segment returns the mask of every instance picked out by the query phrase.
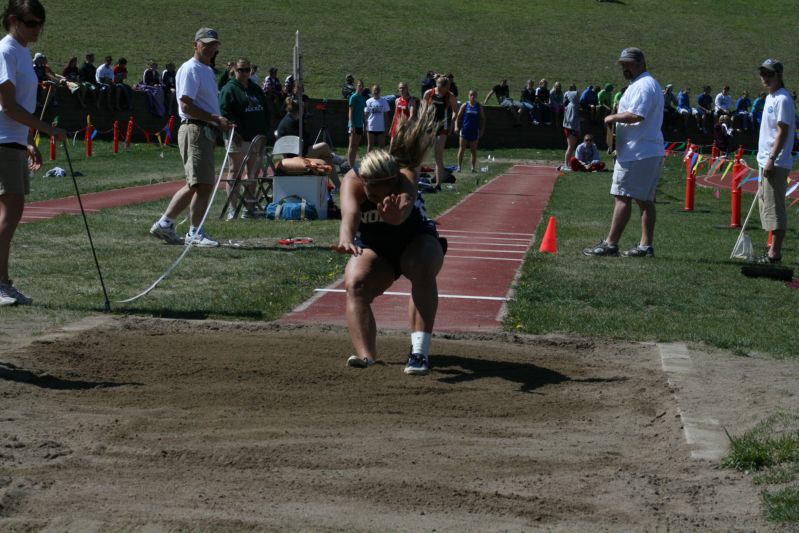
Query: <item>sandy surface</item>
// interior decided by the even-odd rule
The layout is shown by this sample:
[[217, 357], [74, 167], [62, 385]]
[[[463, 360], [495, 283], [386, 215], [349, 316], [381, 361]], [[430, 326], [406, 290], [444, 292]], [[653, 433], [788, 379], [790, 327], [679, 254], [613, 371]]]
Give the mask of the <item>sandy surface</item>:
[[[0, 529], [102, 530], [249, 529], [396, 530], [766, 530], [772, 527], [762, 521], [757, 492], [747, 477], [689, 457], [674, 395], [665, 380], [656, 346], [559, 337], [472, 336], [435, 339], [430, 376], [411, 378], [402, 373], [407, 336], [383, 336], [380, 345], [385, 364], [362, 370], [347, 369], [343, 363], [351, 348], [344, 330], [122, 318], [64, 337], [49, 337], [25, 347], [0, 351]], [[719, 352], [701, 352], [696, 359], [702, 378], [708, 380], [707, 398], [691, 397], [685, 401], [711, 402], [720, 421], [733, 431], [750, 427], [779, 407], [795, 406], [799, 373], [796, 363], [738, 358]]]

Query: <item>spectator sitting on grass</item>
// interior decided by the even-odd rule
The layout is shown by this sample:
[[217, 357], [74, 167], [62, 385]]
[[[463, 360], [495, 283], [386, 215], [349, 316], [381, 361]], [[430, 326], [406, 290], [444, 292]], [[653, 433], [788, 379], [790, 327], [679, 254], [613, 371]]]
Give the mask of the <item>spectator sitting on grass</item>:
[[597, 116], [597, 112], [598, 98], [593, 85], [588, 85], [586, 89], [580, 94], [579, 103], [582, 110], [586, 115], [586, 117], [595, 123]]
[[556, 127], [564, 110], [563, 92], [561, 82], [557, 81], [553, 84], [553, 88], [549, 93], [549, 105]]
[[601, 161], [599, 151], [594, 142], [593, 134], [585, 134], [583, 143], [577, 146], [575, 156], [570, 159], [569, 166], [573, 171], [588, 172], [604, 171], [605, 167], [605, 163]]
[[144, 85], [154, 86], [161, 85], [161, 78], [158, 71], [157, 67], [157, 63], [153, 60], [149, 60], [147, 63], [147, 67], [144, 71], [142, 77], [142, 81]]
[[724, 86], [721, 93], [718, 94], [715, 98], [714, 104], [715, 104], [714, 110], [717, 115], [732, 115], [732, 98], [729, 94], [730, 88], [729, 86]]
[[759, 128], [762, 120], [762, 116], [765, 104], [766, 96], [766, 92], [761, 92], [758, 96], [754, 101], [752, 107], [752, 118], [755, 125]]
[[518, 114], [518, 113], [522, 108], [521, 104], [513, 101], [510, 97], [510, 89], [507, 83], [507, 79], [502, 79], [499, 84], [495, 85], [487, 95], [484, 100], [484, 105], [486, 105], [491, 96], [495, 96], [499, 105], [509, 110], [514, 118], [516, 126], [522, 126]]
[[[106, 95], [106, 104], [109, 109], [118, 109], [119, 99], [119, 95], [114, 83], [114, 74], [112, 65], [113, 59], [111, 56], [106, 56], [103, 64], [96, 69], [96, 81], [100, 89], [100, 97], [104, 94]], [[98, 108], [100, 104], [100, 98], [98, 99]]]
[[690, 88], [686, 87], [677, 94], [677, 112], [683, 119], [684, 130], [688, 131], [689, 119], [693, 116], [694, 112], [690, 102]]
[[535, 92], [536, 99], [535, 103], [538, 120], [546, 125], [551, 125], [552, 123], [550, 103], [550, 92], [548, 88], [548, 83], [546, 79], [541, 79]]
[[164, 97], [165, 111], [167, 116], [174, 116], [177, 112], [177, 103], [175, 95], [176, 89], [176, 65], [172, 62], [165, 64], [165, 68], [161, 75], [161, 81], [164, 93]]
[[532, 125], [538, 125], [539, 123], [535, 112], [536, 108], [535, 104], [536, 98], [535, 90], [532, 79], [527, 79], [526, 86], [521, 92], [520, 101], [521, 107], [519, 111], [521, 113], [523, 109], [526, 109], [529, 114]]
[[81, 108], [86, 109], [86, 97], [87, 89], [79, 80], [80, 76], [77, 64], [77, 57], [71, 57], [69, 61], [62, 71], [62, 75], [70, 92], [76, 96], [81, 107]]
[[752, 131], [752, 115], [750, 111], [751, 102], [748, 91], [744, 91], [742, 95], [737, 99], [735, 115], [739, 119], [740, 129], [743, 130]]
[[341, 90], [342, 97], [346, 100], [348, 100], [351, 94], [355, 91], [354, 78], [353, 74], [347, 74], [345, 78], [345, 83], [342, 85]]
[[710, 125], [713, 121], [713, 112], [712, 108], [713, 104], [713, 99], [711, 95], [711, 87], [706, 85], [703, 89], [703, 93], [697, 97], [697, 106], [696, 110], [697, 126], [703, 133], [707, 133], [710, 129]]
[[429, 90], [435, 88], [437, 75], [433, 70], [429, 70], [424, 77], [421, 82], [421, 90], [420, 94], [423, 95]]
[[677, 100], [673, 92], [673, 84], [667, 84], [663, 92], [664, 97], [663, 122], [664, 128], [669, 129], [675, 132], [677, 131], [676, 125], [677, 111]]
[[722, 154], [726, 154], [730, 148], [730, 143], [734, 132], [731, 126], [731, 120], [729, 115], [719, 115], [713, 131], [714, 141], [715, 146]]
[[125, 96], [127, 110], [132, 110], [132, 97], [133, 93], [132, 88], [124, 82], [128, 78], [127, 61], [125, 58], [120, 58], [118, 62], [113, 68], [114, 78], [114, 82], [118, 91]]

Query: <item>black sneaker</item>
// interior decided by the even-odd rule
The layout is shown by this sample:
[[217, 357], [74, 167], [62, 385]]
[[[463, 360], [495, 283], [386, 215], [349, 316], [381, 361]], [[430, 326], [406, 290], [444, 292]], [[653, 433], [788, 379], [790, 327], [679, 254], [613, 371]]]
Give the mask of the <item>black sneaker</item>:
[[654, 257], [654, 247], [650, 246], [641, 247], [640, 245], [636, 245], [636, 246], [622, 253], [623, 257]]
[[590, 256], [619, 256], [618, 246], [609, 243], [603, 240], [597, 244], [591, 247], [582, 249], [583, 255]]

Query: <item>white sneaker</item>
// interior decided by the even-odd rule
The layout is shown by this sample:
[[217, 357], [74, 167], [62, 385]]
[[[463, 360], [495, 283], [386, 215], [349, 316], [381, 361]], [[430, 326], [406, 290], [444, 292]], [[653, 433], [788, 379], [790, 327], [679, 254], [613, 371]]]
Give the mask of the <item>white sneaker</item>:
[[188, 245], [190, 242], [193, 246], [200, 247], [207, 247], [205, 248], [217, 247], [219, 246], [219, 242], [212, 239], [207, 236], [203, 230], [194, 234], [188, 233], [186, 234], [184, 242]]
[[29, 297], [19, 291], [13, 286], [13, 283], [10, 279], [8, 283], [0, 283], [0, 305], [4, 306], [9, 305], [31, 305], [33, 300]]
[[169, 244], [183, 244], [184, 241], [176, 234], [174, 223], [165, 227], [160, 225], [159, 221], [156, 221], [150, 230], [151, 235], [159, 239], [163, 240]]

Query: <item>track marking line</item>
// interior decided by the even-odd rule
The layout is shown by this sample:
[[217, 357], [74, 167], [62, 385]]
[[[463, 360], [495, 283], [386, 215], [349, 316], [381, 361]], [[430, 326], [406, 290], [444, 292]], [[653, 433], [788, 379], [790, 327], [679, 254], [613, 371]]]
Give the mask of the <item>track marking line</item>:
[[691, 458], [701, 460], [718, 461], [727, 453], [729, 441], [723, 429], [718, 421], [712, 417], [705, 414], [684, 408], [680, 403], [680, 395], [676, 391], [684, 391], [687, 396], [691, 390], [700, 391], [703, 387], [703, 383], [694, 366], [687, 346], [683, 343], [658, 343], [662, 368], [667, 375], [669, 385], [675, 390], [674, 395], [678, 405], [678, 412], [682, 421], [684, 435], [687, 443], [692, 447]]
[[[451, 299], [482, 300], [489, 301], [506, 301], [506, 297], [482, 296], [456, 295], [446, 294], [439, 294], [438, 298]], [[345, 293], [345, 289], [318, 288], [314, 292], [325, 293]], [[387, 291], [381, 294], [383, 295], [394, 296], [411, 296], [411, 293], [407, 292], [401, 292]]]
[[463, 230], [457, 230], [442, 228], [437, 228], [438, 232], [442, 234], [445, 233], [477, 234], [482, 235], [509, 235], [524, 236], [532, 238], [535, 234], [527, 233], [503, 232], [498, 231], [490, 232], [475, 231]]
[[506, 261], [524, 262], [524, 259], [520, 258], [502, 258], [494, 257], [472, 256], [466, 256], [450, 255], [449, 253], [445, 256], [445, 260], [452, 259], [458, 259], [481, 260]]
[[508, 254], [522, 254], [526, 253], [526, 250], [490, 250], [484, 249], [462, 248], [458, 248], [455, 247], [447, 249], [449, 250], [461, 252], [480, 252], [485, 253]]
[[448, 239], [448, 244], [451, 245], [455, 244], [460, 245], [490, 246], [501, 247], [509, 247], [522, 248], [526, 249], [530, 244], [522, 244], [502, 243], [484, 242], [464, 241], [460, 241], [452, 240]]

